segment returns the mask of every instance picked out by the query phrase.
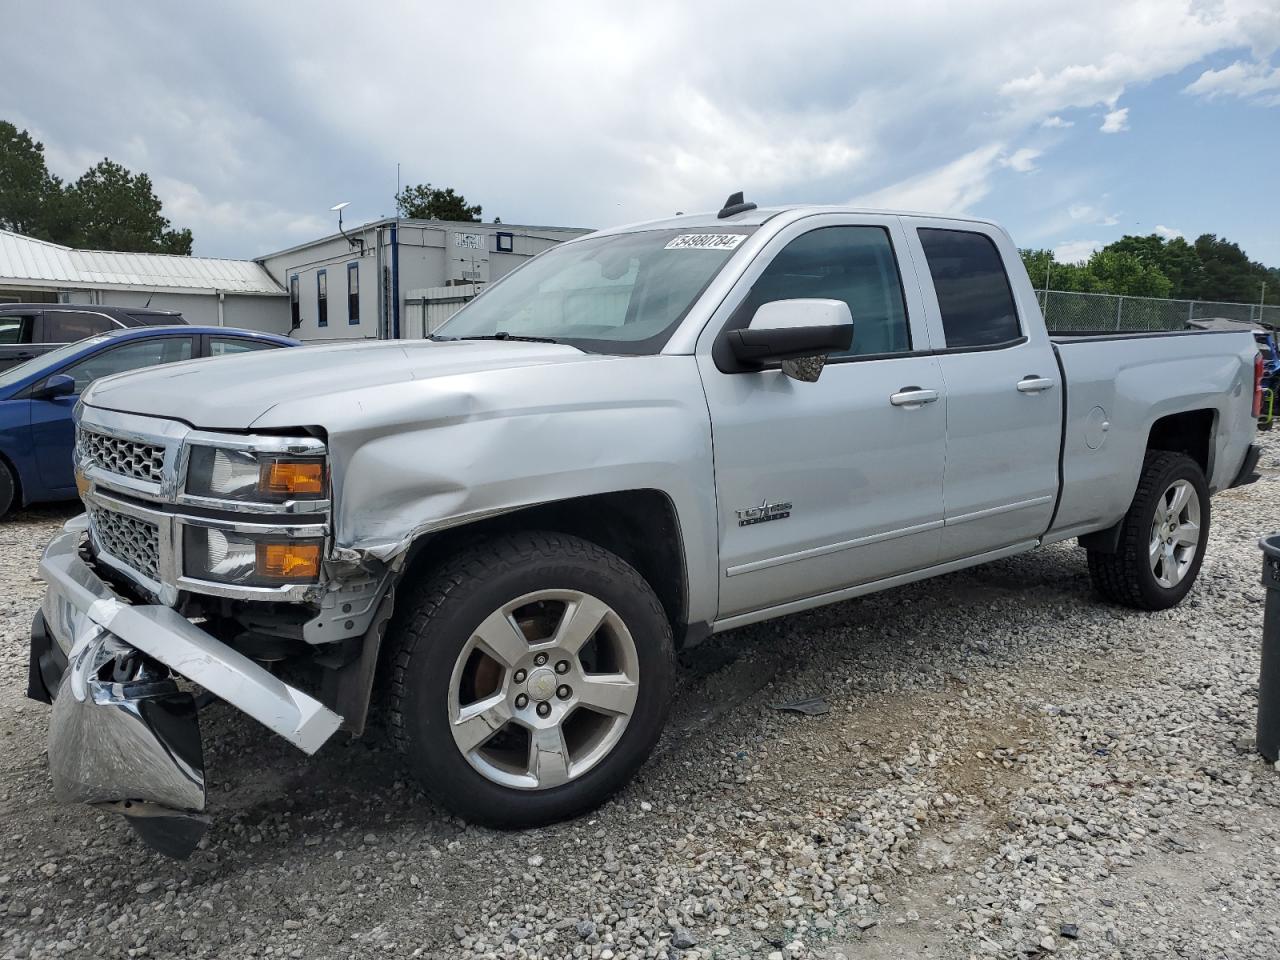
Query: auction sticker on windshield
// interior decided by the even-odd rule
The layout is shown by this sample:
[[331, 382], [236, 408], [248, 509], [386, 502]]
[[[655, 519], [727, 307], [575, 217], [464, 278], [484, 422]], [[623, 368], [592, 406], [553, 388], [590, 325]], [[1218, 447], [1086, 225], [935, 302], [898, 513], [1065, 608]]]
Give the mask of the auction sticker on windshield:
[[694, 249], [717, 250], [734, 250], [745, 238], [745, 234], [683, 234], [672, 239], [665, 245], [665, 249]]

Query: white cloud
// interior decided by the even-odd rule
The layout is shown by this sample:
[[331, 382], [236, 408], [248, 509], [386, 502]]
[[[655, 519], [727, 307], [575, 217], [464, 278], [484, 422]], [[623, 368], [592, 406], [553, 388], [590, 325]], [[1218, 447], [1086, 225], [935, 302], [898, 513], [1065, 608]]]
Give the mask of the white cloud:
[[987, 195], [990, 189], [989, 180], [1002, 148], [1000, 144], [991, 144], [972, 151], [938, 168], [859, 197], [852, 201], [856, 205], [875, 208], [893, 208], [911, 211], [964, 213]]
[[1000, 164], [1020, 173], [1027, 173], [1036, 170], [1035, 160], [1041, 156], [1042, 151], [1030, 148], [1020, 148], [1009, 156], [1000, 158]]
[[1157, 224], [1154, 228], [1154, 233], [1168, 240], [1185, 237], [1182, 231], [1162, 224]]
[[1103, 123], [1099, 128], [1101, 132], [1111, 134], [1128, 130], [1128, 119], [1129, 107], [1112, 110], [1105, 114]]
[[1119, 222], [1118, 215], [1106, 212], [1103, 208], [1090, 204], [1073, 204], [1068, 209], [1068, 214], [1072, 221], [1094, 225], [1109, 226], [1115, 225]]
[[1105, 244], [1099, 240], [1077, 240], [1062, 243], [1053, 249], [1055, 261], [1063, 263], [1080, 263], [1085, 261]]
[[1042, 121], [1041, 126], [1045, 128], [1056, 129], [1062, 129], [1074, 126], [1074, 121], [1067, 120], [1057, 115], [1053, 115]]
[[1212, 100], [1222, 96], [1233, 96], [1267, 106], [1280, 106], [1280, 67], [1272, 67], [1268, 63], [1237, 61], [1221, 69], [1205, 71], [1192, 83], [1185, 88], [1184, 92]]

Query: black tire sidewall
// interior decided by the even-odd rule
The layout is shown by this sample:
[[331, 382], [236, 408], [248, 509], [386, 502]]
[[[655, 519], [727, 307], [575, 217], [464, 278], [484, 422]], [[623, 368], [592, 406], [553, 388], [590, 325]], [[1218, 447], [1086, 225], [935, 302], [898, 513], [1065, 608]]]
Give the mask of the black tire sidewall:
[[[481, 581], [467, 581], [452, 589], [420, 632], [405, 670], [401, 711], [409, 763], [422, 783], [468, 820], [504, 827], [535, 825], [569, 817], [598, 805], [627, 781], [647, 757], [662, 730], [669, 709], [674, 673], [670, 628], [652, 591], [638, 573], [611, 557], [631, 575], [620, 577], [614, 565], [604, 566], [568, 550], [553, 560], [546, 558], [522, 565], [504, 565]], [[635, 641], [641, 686], [636, 708], [622, 736], [609, 755], [576, 780], [545, 791], [522, 790], [493, 783], [472, 767], [454, 743], [448, 719], [449, 688], [456, 660], [475, 628], [490, 614], [516, 597], [546, 589], [576, 589], [609, 604], [624, 622]]]
[[[1204, 559], [1210, 527], [1210, 499], [1207, 482], [1201, 469], [1190, 457], [1180, 456], [1152, 476], [1150, 486], [1135, 522], [1139, 525], [1135, 531], [1132, 561], [1136, 568], [1138, 586], [1150, 609], [1166, 609], [1179, 603], [1193, 587]], [[1200, 531], [1196, 554], [1190, 567], [1180, 582], [1171, 588], [1163, 587], [1157, 582], [1149, 561], [1147, 550], [1156, 505], [1171, 485], [1178, 480], [1186, 480], [1191, 483], [1199, 500], [1200, 516]]]
[[8, 515], [15, 504], [17, 487], [12, 470], [6, 462], [0, 459], [0, 519]]

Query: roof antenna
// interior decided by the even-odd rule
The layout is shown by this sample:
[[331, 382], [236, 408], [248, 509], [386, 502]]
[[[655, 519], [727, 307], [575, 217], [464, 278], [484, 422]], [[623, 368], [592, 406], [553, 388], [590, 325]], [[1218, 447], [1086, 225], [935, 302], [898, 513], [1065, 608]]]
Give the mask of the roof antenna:
[[723, 219], [758, 208], [754, 202], [744, 202], [744, 195], [742, 191], [738, 191], [728, 197], [723, 208], [717, 214], [718, 219]]

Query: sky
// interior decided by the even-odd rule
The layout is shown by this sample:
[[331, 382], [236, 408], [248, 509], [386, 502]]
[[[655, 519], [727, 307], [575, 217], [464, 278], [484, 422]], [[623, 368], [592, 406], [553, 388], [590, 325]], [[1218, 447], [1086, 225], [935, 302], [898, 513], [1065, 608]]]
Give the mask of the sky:
[[52, 172], [71, 180], [104, 156], [150, 175], [172, 223], [193, 229], [197, 255], [255, 257], [334, 231], [333, 204], [348, 200], [347, 225], [393, 213], [396, 181], [451, 186], [507, 223], [599, 227], [718, 207], [736, 189], [758, 203], [839, 203], [986, 216], [1002, 221], [1021, 247], [1051, 248], [1072, 261], [1127, 233], [1227, 237], [1270, 266], [1280, 262], [1280, 3], [1275, 0], [1161, 0], [806, 2], [487, 3], [456, 2], [125, 4], [50, 1], [8, 5], [0, 115], [43, 141]]

